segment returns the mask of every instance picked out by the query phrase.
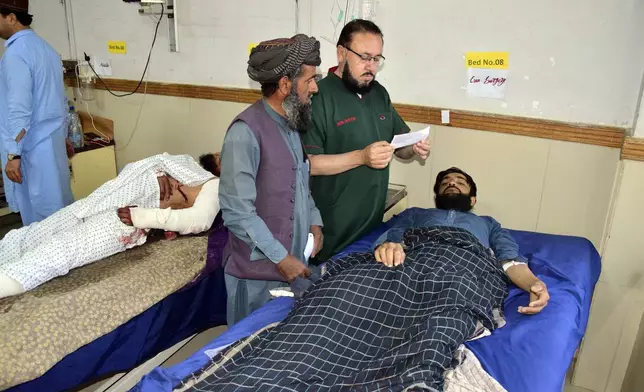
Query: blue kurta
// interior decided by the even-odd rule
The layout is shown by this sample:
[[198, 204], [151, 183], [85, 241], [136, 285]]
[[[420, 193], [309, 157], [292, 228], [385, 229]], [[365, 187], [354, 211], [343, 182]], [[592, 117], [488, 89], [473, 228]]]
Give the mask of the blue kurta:
[[[0, 62], [0, 156], [3, 170], [9, 154], [21, 155], [22, 184], [14, 183], [7, 178], [3, 171], [5, 192], [11, 211], [20, 211], [24, 225], [41, 220], [73, 202], [65, 143], [67, 132], [66, 116], [67, 110], [61, 59], [57, 52], [31, 29], [27, 29], [14, 34], [5, 44], [6, 50]], [[15, 140], [23, 128], [26, 132], [20, 143]]]

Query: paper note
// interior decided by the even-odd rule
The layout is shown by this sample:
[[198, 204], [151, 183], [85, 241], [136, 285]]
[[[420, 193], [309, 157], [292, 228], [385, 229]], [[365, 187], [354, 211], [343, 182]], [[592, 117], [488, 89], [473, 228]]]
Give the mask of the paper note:
[[504, 99], [507, 90], [508, 72], [509, 65], [508, 60], [509, 56], [508, 52], [468, 52], [466, 55], [466, 61], [468, 84], [467, 90], [470, 97]]
[[396, 149], [407, 146], [415, 144], [419, 142], [428, 138], [429, 136], [430, 127], [427, 127], [422, 130], [399, 135], [395, 135], [390, 145]]
[[508, 61], [509, 57], [508, 52], [466, 52], [466, 67], [469, 68], [503, 69], [508, 69], [509, 65]]
[[441, 122], [444, 124], [449, 124], [450, 122], [450, 111], [448, 110], [441, 110]]
[[248, 50], [249, 56], [251, 52], [253, 48], [254, 48], [259, 44], [255, 43], [252, 43], [248, 45]]
[[95, 57], [93, 57], [93, 66], [97, 74], [101, 76], [112, 76], [113, 72], [112, 73], [112, 68], [110, 60], [102, 59]]
[[306, 244], [304, 252], [305, 260], [309, 259], [313, 251], [315, 243], [314, 235], [311, 233], [309, 233], [308, 238], [308, 240]]
[[125, 54], [127, 53], [127, 49], [126, 42], [122, 41], [108, 41], [108, 48], [109, 52], [119, 54]]
[[476, 97], [500, 99], [504, 99], [506, 93], [508, 72], [507, 70], [493, 69], [488, 69], [468, 68], [468, 88], [467, 90], [470, 97]]

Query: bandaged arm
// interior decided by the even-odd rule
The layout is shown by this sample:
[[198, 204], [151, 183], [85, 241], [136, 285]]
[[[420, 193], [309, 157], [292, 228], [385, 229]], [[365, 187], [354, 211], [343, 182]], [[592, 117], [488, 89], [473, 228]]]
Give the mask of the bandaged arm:
[[220, 208], [218, 193], [219, 179], [213, 179], [203, 184], [201, 191], [197, 196], [193, 206], [185, 209], [179, 209], [141, 208], [135, 207], [130, 209], [133, 226], [142, 229], [161, 229], [167, 231], [174, 231], [183, 234], [196, 234], [209, 230]]

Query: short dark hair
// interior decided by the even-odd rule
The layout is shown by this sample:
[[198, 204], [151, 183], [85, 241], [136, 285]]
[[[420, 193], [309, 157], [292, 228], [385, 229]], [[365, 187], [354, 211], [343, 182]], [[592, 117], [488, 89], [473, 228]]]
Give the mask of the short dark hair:
[[[279, 82], [272, 82], [270, 83], [261, 83], [261, 91], [263, 96], [267, 98], [273, 95], [277, 90], [279, 86]], [[291, 82], [295, 82], [297, 78], [301, 75], [303, 68], [304, 67], [300, 66], [290, 73], [291, 74], [286, 75]]]
[[438, 195], [440, 185], [445, 176], [453, 173], [457, 173], [463, 175], [466, 179], [467, 182], [470, 187], [470, 192], [469, 196], [473, 197], [477, 197], [477, 188], [476, 184], [471, 176], [462, 170], [455, 167], [453, 167], [438, 173], [434, 187], [434, 194]]
[[373, 34], [378, 35], [382, 38], [383, 36], [382, 32], [378, 26], [374, 23], [368, 20], [360, 19], [355, 19], [345, 25], [341, 32], [340, 36], [338, 40], [337, 46], [341, 46], [346, 47], [351, 44], [354, 34], [359, 33], [369, 33]]
[[33, 20], [33, 16], [30, 14], [26, 12], [20, 12], [8, 9], [9, 8], [4, 7], [0, 7], [0, 14], [4, 17], [8, 17], [11, 13], [15, 15], [17, 20], [24, 26], [29, 26], [32, 24]]
[[211, 153], [207, 153], [200, 156], [199, 161], [203, 168], [217, 177], [219, 177], [221, 173], [220, 174], [221, 168], [217, 164], [215, 154]]

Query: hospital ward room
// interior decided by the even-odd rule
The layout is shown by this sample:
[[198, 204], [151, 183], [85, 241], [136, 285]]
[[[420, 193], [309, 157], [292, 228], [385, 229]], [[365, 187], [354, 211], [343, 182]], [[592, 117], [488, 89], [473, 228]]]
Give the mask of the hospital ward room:
[[0, 0], [0, 391], [21, 392], [355, 391], [540, 392], [644, 392], [644, 0], [487, 1], [365, 0]]

